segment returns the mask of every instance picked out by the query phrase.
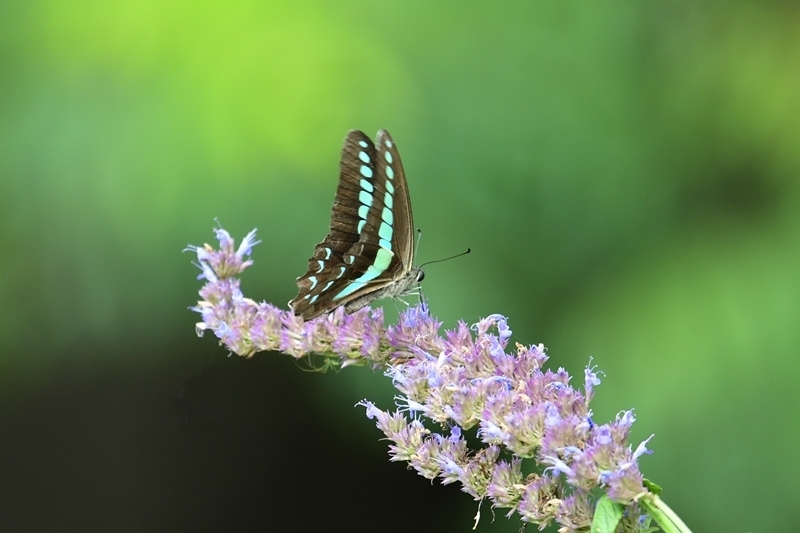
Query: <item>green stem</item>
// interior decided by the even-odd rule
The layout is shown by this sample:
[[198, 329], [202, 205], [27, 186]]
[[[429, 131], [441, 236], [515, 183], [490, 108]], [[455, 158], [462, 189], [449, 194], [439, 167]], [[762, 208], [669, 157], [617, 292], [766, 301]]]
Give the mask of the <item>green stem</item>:
[[650, 494], [638, 501], [646, 509], [651, 516], [662, 529], [666, 533], [691, 533], [691, 530], [686, 525], [669, 506], [660, 499], [657, 495]]

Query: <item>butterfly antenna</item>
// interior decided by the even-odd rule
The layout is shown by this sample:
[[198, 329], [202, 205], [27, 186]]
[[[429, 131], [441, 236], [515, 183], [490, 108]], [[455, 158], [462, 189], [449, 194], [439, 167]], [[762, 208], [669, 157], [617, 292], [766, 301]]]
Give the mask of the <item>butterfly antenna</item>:
[[471, 248], [468, 248], [467, 250], [461, 253], [445, 258], [437, 260], [430, 261], [423, 264], [418, 268], [421, 268], [430, 264], [446, 261], [471, 253]]
[[418, 228], [417, 230], [418, 234], [417, 239], [415, 246], [414, 253], [414, 257], [418, 257], [418, 251], [422, 235], [422, 230]]
[[[442, 259], [430, 261], [423, 264], [418, 267], [421, 270], [425, 266], [431, 264], [449, 260], [468, 254], [472, 251], [469, 247], [465, 252], [460, 253], [453, 256]], [[421, 304], [426, 304], [421, 283], [417, 283], [417, 290], [419, 291], [420, 301]], [[417, 243], [419, 243], [419, 239]], [[421, 230], [420, 235], [421, 237]]]
[[[418, 228], [417, 229], [418, 234], [414, 252], [414, 257], [418, 257], [418, 251], [422, 235], [422, 230]], [[425, 303], [424, 295], [422, 289], [421, 283], [419, 281], [416, 288], [417, 292], [420, 299], [420, 305]]]

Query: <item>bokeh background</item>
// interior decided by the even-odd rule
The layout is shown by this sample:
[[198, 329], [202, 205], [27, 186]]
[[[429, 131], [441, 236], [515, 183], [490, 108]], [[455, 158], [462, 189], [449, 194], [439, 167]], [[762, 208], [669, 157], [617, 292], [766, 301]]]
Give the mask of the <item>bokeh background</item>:
[[[391, 406], [392, 390], [386, 379], [363, 368], [324, 374], [305, 372], [286, 356], [264, 352], [249, 360], [231, 356], [211, 338], [196, 338], [192, 306], [200, 284], [185, 245], [212, 242], [215, 217], [238, 239], [255, 226], [262, 240], [242, 284], [248, 297], [283, 304], [295, 294], [294, 280], [327, 230], [342, 139], [348, 129], [390, 129], [402, 152], [418, 227], [424, 230], [418, 260], [438, 259], [472, 247], [471, 256], [428, 267], [424, 288], [434, 314], [448, 326], [498, 312], [508, 316], [517, 342], [546, 344], [552, 367], [564, 366], [579, 380], [590, 357], [606, 374], [593, 405], [596, 421], [604, 422], [623, 409], [636, 408], [633, 445], [655, 432], [654, 453], [640, 461], [645, 475], [663, 486], [665, 499], [695, 531], [796, 531], [800, 518], [798, 475], [800, 302], [800, 10], [790, 2], [379, 2], [173, 1], [5, 0], [0, 8], [0, 530], [10, 531], [303, 531], [347, 529], [353, 531], [469, 531], [478, 506], [456, 488], [431, 483], [387, 459], [386, 444], [355, 402], [366, 397]], [[479, 531], [518, 531], [521, 524], [483, 506]], [[383, 301], [391, 321], [397, 304]]]

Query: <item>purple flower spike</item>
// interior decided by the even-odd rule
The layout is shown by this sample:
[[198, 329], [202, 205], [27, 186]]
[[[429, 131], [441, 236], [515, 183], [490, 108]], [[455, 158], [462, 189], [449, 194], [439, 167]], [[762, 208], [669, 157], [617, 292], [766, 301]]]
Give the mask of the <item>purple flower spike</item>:
[[590, 404], [602, 375], [590, 361], [584, 372], [583, 392], [570, 385], [571, 378], [565, 370], [542, 370], [548, 358], [542, 345], [507, 347], [512, 334], [505, 316], [493, 314], [470, 326], [460, 321], [452, 331], [440, 332], [441, 325], [423, 304], [405, 309], [396, 325], [385, 327], [382, 309], [364, 308], [347, 315], [342, 308], [307, 322], [290, 312], [242, 296], [237, 276], [253, 263], [249, 258], [257, 242], [254, 229], [236, 248], [233, 238], [222, 227], [215, 230], [219, 246], [188, 247], [196, 253], [205, 284], [200, 291], [201, 301], [192, 309], [202, 316], [196, 328], [200, 336], [208, 329], [233, 352], [248, 357], [259, 351], [277, 350], [297, 358], [316, 354], [335, 366], [367, 365], [383, 371], [397, 389], [397, 410], [383, 410], [366, 400], [359, 403], [388, 439], [391, 461], [403, 461], [427, 479], [439, 479], [443, 484], [456, 483], [476, 500], [490, 500], [493, 507], [509, 509], [509, 515], [518, 514], [523, 521], [544, 528], [555, 521], [564, 532], [588, 529], [599, 492], [625, 507], [625, 517], [616, 531], [634, 532], [646, 530], [638, 502], [648, 493], [637, 461], [651, 452], [647, 447], [650, 437], [633, 450], [627, 441], [635, 418], [632, 411], [623, 411], [611, 422], [597, 425], [591, 418]]
[[221, 228], [216, 228], [215, 232], [221, 248], [217, 251], [207, 244], [202, 247], [189, 245], [185, 251], [194, 251], [197, 255], [200, 267], [204, 274], [200, 276], [212, 281], [209, 277], [209, 270], [214, 272], [215, 276], [223, 279], [232, 277], [239, 274], [252, 264], [252, 260], [244, 260], [244, 257], [251, 255], [252, 247], [261, 242], [256, 239], [256, 229], [252, 230], [243, 240], [238, 249], [234, 252], [234, 241], [228, 232]]

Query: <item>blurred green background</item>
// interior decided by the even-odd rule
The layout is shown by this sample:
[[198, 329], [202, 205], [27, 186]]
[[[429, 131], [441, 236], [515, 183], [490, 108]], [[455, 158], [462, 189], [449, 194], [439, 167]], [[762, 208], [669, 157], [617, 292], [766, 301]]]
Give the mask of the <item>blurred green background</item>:
[[[287, 356], [260, 353], [253, 359], [229, 358], [213, 339], [195, 337], [193, 306], [200, 285], [184, 246], [213, 241], [214, 217], [238, 239], [255, 226], [262, 240], [242, 284], [249, 297], [282, 305], [292, 297], [312, 249], [326, 234], [343, 136], [348, 129], [390, 130], [402, 153], [418, 228], [425, 230], [417, 260], [438, 259], [472, 247], [469, 257], [428, 267], [424, 288], [433, 312], [448, 326], [498, 312], [508, 316], [517, 342], [546, 344], [554, 367], [565, 366], [579, 384], [590, 357], [606, 374], [593, 405], [597, 422], [609, 421], [621, 409], [636, 408], [633, 445], [655, 432], [641, 470], [664, 488], [664, 498], [695, 531], [796, 531], [800, 516], [797, 385], [800, 306], [800, 9], [787, 2], [366, 2], [5, 0], [0, 8], [0, 527], [8, 531], [216, 531], [352, 529], [469, 531], [477, 505], [454, 488], [432, 484], [388, 460], [380, 434], [353, 404], [366, 396], [390, 406], [393, 392], [384, 378], [361, 368], [327, 375], [302, 373]], [[520, 523], [484, 507], [479, 531], [518, 531]]]

